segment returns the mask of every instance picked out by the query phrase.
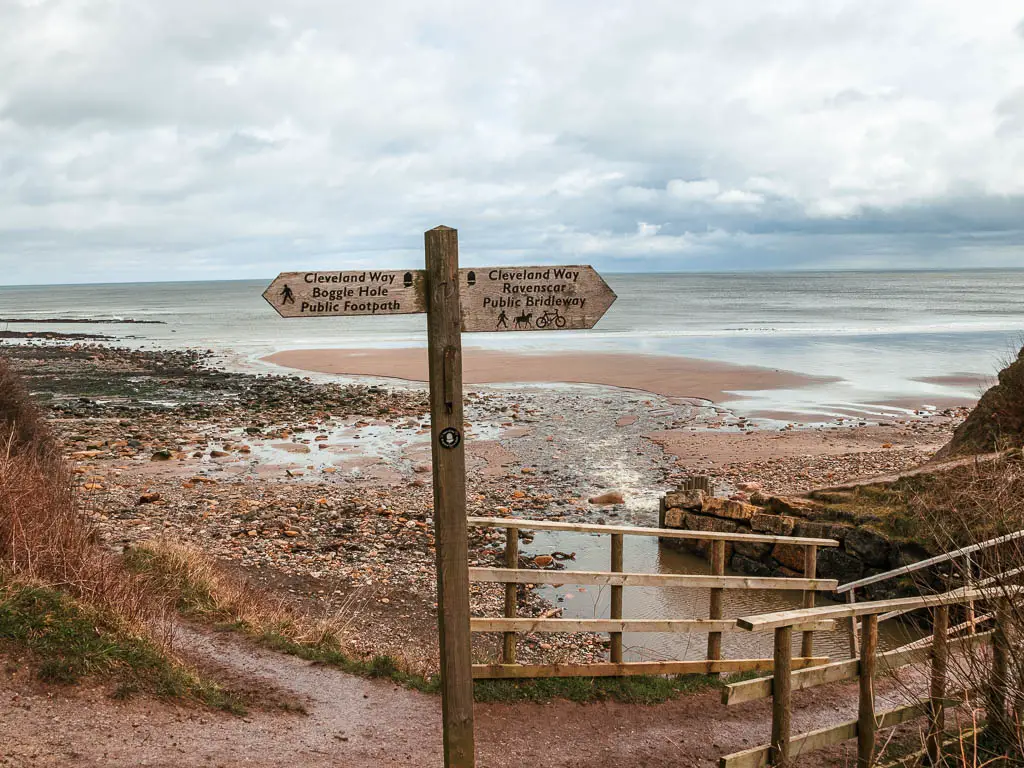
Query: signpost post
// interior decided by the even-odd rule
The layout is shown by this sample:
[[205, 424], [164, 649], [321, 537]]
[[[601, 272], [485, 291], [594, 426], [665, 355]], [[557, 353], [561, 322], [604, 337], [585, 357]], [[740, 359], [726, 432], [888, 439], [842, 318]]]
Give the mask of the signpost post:
[[281, 273], [262, 295], [282, 317], [320, 317], [427, 313], [427, 318], [440, 661], [445, 768], [472, 768], [475, 763], [470, 629], [465, 460], [463, 431], [462, 358], [461, 333], [472, 332], [572, 330], [593, 328], [617, 297], [590, 266], [486, 267], [459, 270], [457, 230], [442, 226], [425, 232], [426, 270], [313, 271]]

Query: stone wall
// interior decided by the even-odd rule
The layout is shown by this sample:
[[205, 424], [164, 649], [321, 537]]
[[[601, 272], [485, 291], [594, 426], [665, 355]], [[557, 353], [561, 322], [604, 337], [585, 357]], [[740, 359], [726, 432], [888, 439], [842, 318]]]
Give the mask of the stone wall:
[[[929, 554], [919, 547], [898, 544], [871, 528], [827, 519], [828, 513], [824, 506], [812, 500], [798, 497], [784, 497], [755, 493], [746, 501], [711, 496], [702, 490], [683, 490], [667, 494], [662, 500], [660, 526], [665, 528], [733, 533], [760, 533], [772, 535], [836, 539], [840, 547], [818, 547], [817, 577], [836, 579], [842, 584], [926, 558]], [[796, 577], [803, 576], [803, 547], [795, 544], [735, 542], [726, 545], [727, 566], [734, 571], [750, 575]], [[915, 592], [906, 582], [895, 579], [864, 590], [869, 599], [878, 599]], [[663, 537], [662, 542], [668, 546], [707, 555], [708, 542]]]

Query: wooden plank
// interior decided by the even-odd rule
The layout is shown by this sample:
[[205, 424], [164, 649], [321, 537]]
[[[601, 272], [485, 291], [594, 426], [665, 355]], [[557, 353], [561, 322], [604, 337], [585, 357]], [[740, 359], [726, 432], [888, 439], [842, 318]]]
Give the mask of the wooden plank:
[[[622, 534], [612, 534], [611, 539], [611, 557], [610, 570], [614, 572], [623, 572], [623, 552], [624, 538]], [[610, 597], [610, 615], [613, 620], [622, 618], [623, 600], [623, 586], [612, 586]], [[614, 663], [621, 663], [623, 659], [623, 640], [621, 631], [615, 631], [610, 634], [610, 660]]]
[[[858, 737], [858, 720], [850, 720], [843, 723], [809, 732], [792, 738], [790, 742], [790, 757], [795, 760], [818, 750]], [[720, 768], [766, 768], [769, 764], [769, 745], [763, 745], [722, 757], [719, 762]], [[878, 729], [891, 728], [909, 721], [927, 713], [929, 703], [922, 701], [889, 710], [878, 715]], [[947, 706], [958, 706], [964, 702], [967, 693], [962, 692], [952, 697], [947, 697], [943, 703]]]
[[[923, 648], [929, 650], [932, 646], [932, 637], [928, 636], [914, 642], [901, 646], [900, 650], [910, 650]], [[969, 624], [965, 622], [949, 628], [948, 634], [954, 635], [968, 628]], [[994, 614], [985, 614], [974, 619], [974, 624], [983, 623], [994, 618]], [[984, 633], [975, 633], [975, 637], [983, 637], [990, 638], [993, 632], [989, 631]], [[962, 641], [967, 638], [961, 638]]]
[[572, 584], [604, 586], [649, 586], [734, 589], [798, 590], [813, 589], [827, 591], [834, 587], [836, 580], [818, 579], [700, 575], [684, 574], [617, 573], [593, 571], [558, 571], [475, 567], [469, 569], [470, 579], [475, 582], [496, 583], [516, 583], [553, 585]]
[[[859, 674], [859, 658], [854, 658], [792, 673], [792, 690], [796, 691], [856, 678]], [[727, 685], [723, 691], [723, 704], [730, 706], [770, 697], [772, 682], [771, 676]], [[928, 660], [931, 655], [931, 646], [914, 643], [899, 649], [877, 655], [878, 668], [883, 672], [890, 672], [910, 664]], [[951, 651], [988, 643], [992, 632], [951, 640], [947, 645]], [[930, 638], [926, 638], [927, 643], [931, 642]]]
[[567, 266], [524, 266], [465, 269], [460, 273], [461, 284], [463, 328], [464, 332], [501, 332], [575, 330], [593, 328], [616, 299], [616, 294], [591, 266], [572, 265]]
[[774, 645], [774, 655], [773, 696], [771, 734], [769, 758], [771, 765], [781, 768], [789, 768], [792, 706], [791, 694], [792, 654], [792, 627], [784, 626], [775, 630]]
[[824, 539], [756, 534], [747, 534], [697, 531], [648, 527], [616, 526], [514, 518], [469, 517], [468, 524], [475, 527], [518, 528], [528, 530], [545, 530], [586, 533], [655, 536], [662, 538], [676, 538], [693, 540], [762, 543], [813, 544], [820, 547], [837, 547], [839, 542], [832, 539]]
[[[711, 542], [711, 574], [715, 576], [724, 576], [725, 570], [725, 552], [726, 542], [722, 541]], [[711, 588], [709, 598], [709, 620], [720, 620], [723, 616], [724, 592], [723, 588]], [[711, 660], [721, 659], [722, 637], [721, 632], [710, 632], [708, 636], [706, 659]]]
[[1014, 541], [1024, 537], [1024, 531], [1019, 531], [1014, 533], [998, 537], [976, 544], [965, 547], [879, 574], [874, 575], [852, 582], [843, 585], [836, 590], [839, 594], [851, 590], [903, 575], [909, 574], [930, 566], [943, 563], [1000, 544]]
[[933, 639], [930, 681], [930, 693], [929, 722], [926, 737], [926, 747], [929, 757], [929, 765], [940, 765], [945, 728], [945, 712], [944, 703], [948, 663], [949, 606], [938, 606], [933, 611]]
[[878, 638], [878, 621], [876, 613], [863, 616], [861, 628], [861, 637], [858, 712], [858, 722], [857, 729], [858, 749], [857, 768], [872, 768], [874, 761], [876, 732], [878, 727], [875, 717], [874, 694], [874, 679], [876, 667], [876, 657]]
[[[852, 613], [848, 619], [848, 631], [849, 653], [851, 658], [856, 658], [859, 651], [858, 625], [856, 616]], [[847, 594], [847, 603], [851, 606], [856, 603], [856, 590], [850, 590]]]
[[1012, 743], [1014, 729], [1009, 722], [1012, 715], [1007, 713], [1007, 696], [1009, 689], [1009, 661], [1011, 651], [1008, 632], [1010, 619], [1009, 602], [1004, 596], [996, 600], [996, 617], [992, 643], [992, 656], [989, 683], [986, 689], [986, 718], [990, 731], [995, 735], [997, 742]]
[[[473, 666], [473, 679], [516, 679], [570, 677], [607, 677], [641, 675], [671, 675], [728, 673], [771, 670], [773, 666], [773, 659], [726, 659], [714, 661], [625, 662], [618, 664], [611, 663], [524, 665], [478, 664]], [[793, 668], [802, 668], [827, 663], [827, 657], [817, 657], [809, 659], [792, 658]]]
[[[509, 568], [518, 568], [518, 530], [509, 528], [506, 532], [505, 565]], [[510, 630], [505, 632], [503, 639], [502, 661], [506, 664], [516, 663], [516, 635], [515, 631]], [[515, 618], [517, 611], [517, 584], [505, 584], [505, 618]]]
[[[428, 343], [432, 445], [433, 489], [436, 550], [444, 761], [446, 768], [471, 768], [475, 765], [468, 561], [468, 539], [466, 519], [466, 481], [463, 430], [462, 355], [459, 297], [457, 230], [439, 226], [425, 233], [425, 251], [427, 271]], [[457, 435], [458, 441], [446, 440], [447, 435]]]
[[287, 272], [279, 274], [263, 294], [263, 298], [284, 318], [406, 314], [419, 314], [427, 311], [426, 272], [421, 270], [380, 270]]
[[[732, 619], [713, 620], [699, 619], [670, 620], [614, 619], [508, 618], [473, 617], [471, 621], [471, 628], [474, 633], [495, 632], [537, 632], [542, 633], [589, 632], [689, 633], [724, 632], [741, 632]], [[828, 621], [809, 625], [814, 631], [831, 631], [835, 629], [835, 622]], [[799, 632], [803, 628], [794, 628]]]
[[[804, 550], [804, 577], [811, 579], [816, 578], [817, 556], [817, 547], [814, 545], [805, 545]], [[801, 655], [806, 657], [813, 656], [814, 641], [813, 632], [807, 631], [802, 634]], [[811, 608], [815, 607], [815, 595], [814, 591], [805, 591], [803, 595], [803, 604], [804, 608]]]
[[493, 618], [474, 618], [471, 621], [472, 632], [497, 632], [512, 631], [525, 633], [594, 632], [608, 633], [625, 632], [654, 633], [699, 633], [715, 631], [729, 631], [736, 628], [733, 620], [654, 620], [632, 619], [573, 619], [549, 618], [543, 619], [517, 618], [513, 619]]
[[1018, 595], [1024, 592], [1024, 588], [1017, 586], [1007, 586], [998, 588], [959, 589], [939, 594], [833, 606], [822, 606], [811, 609], [796, 609], [739, 618], [737, 622], [740, 627], [752, 631], [765, 631], [772, 630], [780, 626], [791, 625], [797, 622], [823, 618], [837, 619], [883, 613], [890, 610], [924, 608], [961, 603], [971, 599], [993, 599], [1009, 594]]

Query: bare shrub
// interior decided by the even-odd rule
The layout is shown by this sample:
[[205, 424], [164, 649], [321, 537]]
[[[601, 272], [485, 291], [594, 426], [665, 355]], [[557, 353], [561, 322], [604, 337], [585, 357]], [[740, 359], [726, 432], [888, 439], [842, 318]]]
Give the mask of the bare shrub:
[[[963, 587], [984, 587], [994, 592], [991, 598], [975, 603], [950, 606], [950, 641], [955, 643], [949, 658], [947, 692], [968, 691], [968, 704], [949, 713], [946, 726], [954, 725], [946, 765], [954, 766], [1024, 766], [1024, 629], [1024, 598], [1020, 586], [1024, 581], [1024, 537], [1014, 536], [1024, 529], [1024, 465], [1018, 452], [996, 460], [972, 464], [919, 481], [908, 505], [919, 542], [934, 552], [951, 552], [1000, 537], [1003, 541], [915, 574], [918, 588], [923, 594]], [[907, 690], [907, 698], [918, 698], [922, 692]]]

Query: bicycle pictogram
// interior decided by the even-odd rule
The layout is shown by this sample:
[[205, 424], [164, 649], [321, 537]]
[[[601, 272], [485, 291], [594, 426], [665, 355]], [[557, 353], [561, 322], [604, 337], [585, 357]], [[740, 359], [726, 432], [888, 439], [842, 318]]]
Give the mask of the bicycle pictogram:
[[557, 328], [564, 328], [568, 322], [564, 316], [560, 315], [559, 311], [556, 309], [544, 312], [536, 321], [536, 327], [539, 329], [544, 329], [550, 326]]

